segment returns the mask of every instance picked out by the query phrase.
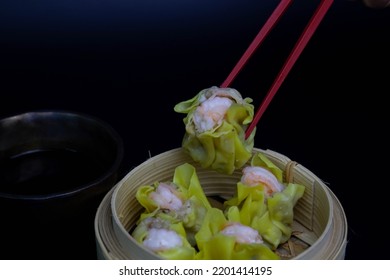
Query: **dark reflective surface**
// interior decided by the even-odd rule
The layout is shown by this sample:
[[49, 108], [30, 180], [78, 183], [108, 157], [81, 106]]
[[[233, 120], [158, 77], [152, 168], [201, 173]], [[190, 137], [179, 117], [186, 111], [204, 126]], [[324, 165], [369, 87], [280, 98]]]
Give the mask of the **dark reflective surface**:
[[85, 185], [99, 177], [107, 168], [98, 160], [94, 159], [92, 155], [85, 154], [79, 151], [67, 149], [60, 149], [37, 149], [15, 155], [2, 161], [0, 165], [0, 179], [1, 191], [5, 193], [19, 195], [47, 195], [53, 193], [53, 186], [55, 186], [55, 192], [71, 191], [82, 185]]
[[[123, 138], [126, 147], [122, 176], [152, 155], [180, 146], [184, 130], [182, 116], [173, 112], [173, 106], [178, 102], [189, 99], [202, 89], [222, 83], [278, 2], [273, 0], [255, 1], [246, 0], [188, 1], [67, 1], [39, 1], [29, 2], [9, 1], [0, 4], [0, 69], [1, 115], [6, 116], [37, 109], [67, 109], [93, 114], [110, 123]], [[387, 121], [389, 112], [386, 97], [389, 92], [390, 9], [380, 10], [369, 9], [358, 1], [335, 1], [328, 13], [259, 123], [256, 144], [259, 148], [275, 150], [302, 164], [324, 180], [339, 198], [346, 211], [350, 230], [348, 244], [347, 259], [387, 258], [381, 227], [388, 211], [386, 198], [382, 194], [387, 165], [383, 164], [388, 150]], [[296, 0], [283, 18], [232, 85], [245, 96], [253, 97], [255, 106], [259, 104], [319, 1]]]

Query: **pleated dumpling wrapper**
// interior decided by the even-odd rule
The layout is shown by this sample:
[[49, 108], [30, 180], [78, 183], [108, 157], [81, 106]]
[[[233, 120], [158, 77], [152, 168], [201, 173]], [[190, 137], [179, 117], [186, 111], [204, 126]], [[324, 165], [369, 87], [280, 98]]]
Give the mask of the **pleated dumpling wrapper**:
[[230, 88], [219, 88], [215, 86], [203, 90], [190, 100], [181, 102], [175, 105], [174, 110], [175, 112], [188, 114], [183, 120], [185, 125], [185, 134], [182, 141], [182, 147], [187, 151], [194, 161], [199, 163], [203, 168], [210, 168], [224, 174], [232, 174], [236, 168], [240, 168], [251, 158], [256, 130], [255, 128], [249, 137], [245, 140], [245, 132], [249, 124], [253, 121], [254, 109], [251, 98], [243, 98], [237, 90]]
[[294, 207], [299, 199], [303, 196], [305, 189], [303, 185], [299, 184], [283, 182], [282, 170], [275, 165], [264, 155], [260, 153], [256, 153], [251, 160], [251, 166], [244, 167], [241, 179], [237, 184], [237, 190], [235, 195], [224, 203], [226, 216], [233, 220], [238, 218], [245, 225], [247, 225], [257, 230], [272, 249], [276, 249], [280, 244], [285, 242], [291, 237], [294, 214]]
[[239, 219], [234, 221], [226, 218], [222, 210], [215, 208], [208, 209], [208, 211], [202, 226], [199, 231], [195, 236], [198, 247], [198, 252], [195, 258], [199, 260], [278, 260], [279, 256], [265, 243], [257, 230], [242, 224]]

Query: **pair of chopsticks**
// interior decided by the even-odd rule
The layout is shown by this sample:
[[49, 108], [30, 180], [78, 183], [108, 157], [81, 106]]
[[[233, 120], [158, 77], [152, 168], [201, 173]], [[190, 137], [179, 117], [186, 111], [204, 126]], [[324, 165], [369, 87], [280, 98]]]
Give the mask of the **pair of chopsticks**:
[[[321, 0], [321, 2], [314, 13], [288, 57], [279, 73], [274, 81], [265, 98], [256, 112], [253, 120], [247, 129], [245, 134], [245, 138], [249, 137], [255, 127], [271, 101], [300, 55], [322, 20], [333, 2], [333, 0]], [[222, 83], [221, 88], [225, 88], [229, 86], [247, 62], [250, 57], [263, 41], [285, 12], [292, 2], [292, 0], [281, 0], [280, 2], [273, 12], [243, 55], [224, 82]]]

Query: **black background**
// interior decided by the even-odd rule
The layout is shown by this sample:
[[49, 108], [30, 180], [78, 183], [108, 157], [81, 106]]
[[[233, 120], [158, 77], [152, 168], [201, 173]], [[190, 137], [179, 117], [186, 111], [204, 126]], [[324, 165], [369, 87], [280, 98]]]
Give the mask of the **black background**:
[[[125, 146], [125, 155], [121, 172], [122, 176], [149, 157], [179, 146], [184, 132], [183, 117], [172, 110], [176, 103], [191, 98], [201, 90], [223, 82], [278, 2], [277, 0], [189, 0], [183, 1], [129, 0], [109, 0], [29, 1], [14, 0], [0, 2], [0, 118], [35, 110], [68, 110], [93, 115], [109, 123], [122, 136]], [[377, 10], [368, 8], [358, 1], [339, 0], [334, 3], [257, 126], [255, 147], [274, 150], [302, 164], [327, 183], [342, 203], [348, 219], [347, 259], [386, 259], [388, 200], [385, 195], [389, 186], [387, 154], [388, 106], [386, 96], [389, 92], [390, 9]], [[239, 91], [245, 97], [251, 97], [258, 106], [319, 1], [296, 0], [276, 27], [231, 86]]]

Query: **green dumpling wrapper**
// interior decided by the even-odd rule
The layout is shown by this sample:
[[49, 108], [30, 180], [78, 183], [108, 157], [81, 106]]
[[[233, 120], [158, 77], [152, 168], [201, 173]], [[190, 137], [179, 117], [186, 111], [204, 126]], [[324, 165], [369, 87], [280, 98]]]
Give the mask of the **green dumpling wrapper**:
[[294, 207], [297, 201], [303, 196], [305, 188], [303, 185], [290, 183], [282, 192], [275, 193], [272, 197], [268, 197], [266, 201], [266, 210], [263, 215], [254, 216], [250, 223], [251, 227], [257, 229], [264, 239], [270, 244], [271, 244], [273, 249], [277, 248], [282, 243], [286, 242], [291, 237], [294, 214]]
[[261, 186], [255, 187], [249, 187], [239, 182], [237, 185], [237, 195], [228, 200], [224, 201], [225, 215], [231, 220], [237, 220], [236, 215], [232, 215], [232, 211], [239, 211], [238, 213], [240, 222], [247, 226], [251, 226], [252, 221], [255, 217], [262, 216], [267, 209], [265, 202], [265, 194], [263, 189]]
[[267, 200], [267, 204], [270, 215], [270, 218], [275, 225], [281, 230], [283, 234], [282, 238], [280, 242], [285, 242], [290, 238], [291, 234], [291, 227], [293, 222], [294, 214], [294, 207], [296, 203], [303, 195], [305, 189], [303, 185], [290, 183], [283, 191], [279, 193], [275, 193], [272, 197]]

